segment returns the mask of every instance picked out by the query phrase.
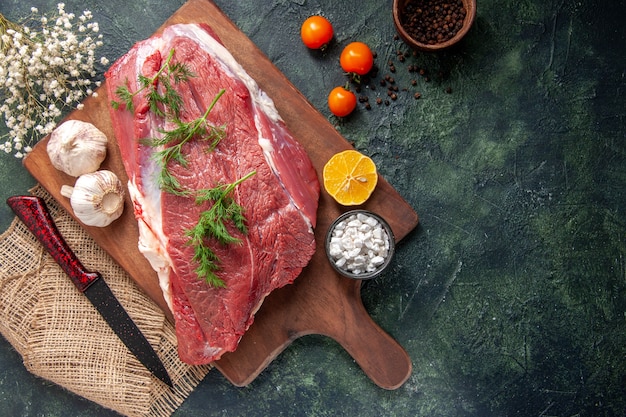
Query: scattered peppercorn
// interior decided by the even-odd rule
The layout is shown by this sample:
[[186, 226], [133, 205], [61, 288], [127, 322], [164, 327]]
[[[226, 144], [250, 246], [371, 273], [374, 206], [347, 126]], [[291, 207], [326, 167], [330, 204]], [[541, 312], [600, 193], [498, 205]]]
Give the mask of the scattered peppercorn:
[[[415, 87], [419, 84], [416, 78], [417, 73], [423, 81], [429, 82], [431, 73], [435, 75], [435, 79], [438, 86], [448, 78], [449, 73], [440, 69], [429, 68], [428, 70], [417, 63], [414, 59], [421, 56], [416, 50], [407, 49], [405, 43], [401, 43], [386, 63], [388, 73], [382, 75], [376, 62], [368, 74], [361, 76], [358, 80], [351, 77], [347, 79], [353, 86], [353, 90], [357, 93], [358, 101], [367, 110], [371, 110], [374, 103], [378, 106], [390, 106], [392, 102], [403, 99], [405, 92], [408, 99], [412, 95], [414, 100], [422, 99], [422, 93], [402, 84], [407, 82], [401, 72], [396, 80], [393, 76], [403, 63], [406, 69], [411, 75], [408, 81], [411, 87]], [[408, 0], [407, 8], [412, 1], [421, 4], [447, 4], [444, 9], [449, 8], [456, 0]], [[386, 90], [386, 94], [381, 97], [379, 92], [375, 92], [378, 84]], [[448, 86], [443, 89], [448, 94], [452, 94], [452, 88]], [[399, 37], [395, 35], [394, 40], [399, 41]], [[376, 52], [372, 51], [376, 59]]]
[[402, 18], [401, 23], [408, 34], [421, 43], [431, 45], [444, 42], [454, 37], [461, 28], [465, 19], [466, 13], [462, 0], [411, 0], [406, 5], [402, 14]]

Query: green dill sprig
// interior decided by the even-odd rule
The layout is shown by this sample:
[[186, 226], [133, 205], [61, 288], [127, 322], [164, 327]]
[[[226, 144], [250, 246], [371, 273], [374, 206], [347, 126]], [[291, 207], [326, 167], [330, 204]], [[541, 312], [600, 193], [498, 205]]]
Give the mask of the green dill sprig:
[[133, 93], [125, 86], [117, 87], [116, 94], [120, 101], [113, 100], [110, 105], [117, 110], [123, 103], [128, 111], [134, 111], [133, 98], [144, 91], [151, 112], [173, 124], [174, 128], [170, 130], [159, 130], [162, 136], [158, 138], [147, 138], [140, 140], [144, 145], [159, 148], [152, 156], [159, 166], [157, 181], [162, 191], [184, 197], [195, 196], [196, 205], [211, 201], [211, 208], [201, 213], [196, 226], [184, 231], [188, 239], [187, 244], [192, 245], [194, 249], [193, 261], [197, 262], [198, 266], [195, 272], [211, 286], [219, 288], [224, 288], [226, 283], [215, 274], [219, 269], [219, 260], [216, 254], [205, 242], [212, 238], [224, 245], [240, 243], [240, 240], [229, 233], [226, 225], [228, 221], [243, 234], [247, 234], [246, 220], [243, 207], [236, 202], [232, 195], [234, 188], [257, 172], [253, 171], [231, 184], [220, 184], [213, 188], [194, 191], [182, 186], [177, 178], [171, 172], [171, 164], [175, 163], [188, 168], [188, 162], [182, 147], [192, 139], [209, 141], [206, 152], [213, 151], [226, 134], [225, 126], [218, 127], [211, 125], [207, 120], [209, 114], [225, 91], [221, 89], [203, 115], [196, 119], [188, 122], [182, 122], [179, 118], [184, 101], [173, 85], [187, 80], [195, 75], [182, 63], [170, 64], [174, 53], [173, 48], [161, 67], [153, 77], [138, 76], [139, 89]]
[[207, 118], [209, 114], [221, 96], [226, 92], [223, 88], [215, 97], [210, 105], [202, 116], [189, 122], [183, 122], [177, 119], [173, 121], [176, 127], [167, 131], [163, 130], [159, 131], [164, 135], [160, 138], [147, 138], [142, 140], [142, 143], [149, 146], [163, 148], [153, 154], [152, 158], [159, 164], [160, 168], [157, 180], [160, 188], [166, 192], [181, 196], [189, 195], [190, 191], [181, 186], [177, 178], [173, 176], [170, 170], [170, 163], [175, 162], [186, 168], [188, 163], [186, 158], [182, 151], [183, 145], [192, 139], [197, 138], [204, 141], [210, 141], [207, 152], [212, 151], [225, 135], [225, 128], [214, 126], [208, 123]]
[[[175, 52], [173, 48], [169, 53], [168, 56], [154, 76], [148, 77], [140, 74], [138, 77], [139, 88], [133, 92], [126, 86], [119, 86], [116, 90], [116, 94], [121, 101], [112, 100], [111, 104], [114, 109], [118, 109], [123, 103], [127, 110], [132, 112], [134, 109], [133, 98], [146, 89], [146, 98], [152, 112], [156, 115], [162, 117], [170, 116], [176, 121], [179, 117], [183, 101], [179, 93], [175, 90], [172, 83], [176, 84], [187, 81], [195, 75], [189, 70], [188, 66], [181, 62], [171, 63]], [[163, 93], [159, 92], [159, 83], [162, 87]]]
[[206, 243], [206, 239], [213, 238], [222, 245], [236, 244], [242, 242], [239, 238], [232, 236], [227, 229], [226, 222], [230, 222], [243, 234], [247, 234], [246, 220], [243, 207], [236, 202], [232, 195], [233, 190], [244, 181], [257, 173], [253, 171], [231, 184], [220, 184], [213, 188], [199, 190], [195, 197], [196, 204], [202, 204], [209, 201], [213, 202], [211, 208], [201, 213], [198, 223], [192, 228], [185, 231], [186, 236], [189, 237], [188, 244], [193, 246], [194, 250], [193, 260], [199, 265], [195, 272], [211, 286], [219, 288], [225, 287], [224, 281], [215, 274], [219, 269], [219, 259], [210, 247]]

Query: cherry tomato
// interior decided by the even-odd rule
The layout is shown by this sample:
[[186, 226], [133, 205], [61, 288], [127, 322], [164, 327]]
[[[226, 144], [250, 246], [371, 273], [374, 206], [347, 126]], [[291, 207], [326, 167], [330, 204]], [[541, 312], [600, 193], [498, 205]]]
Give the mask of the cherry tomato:
[[352, 42], [345, 47], [340, 56], [340, 64], [344, 71], [348, 73], [360, 75], [366, 75], [372, 68], [374, 59], [371, 50], [365, 43], [359, 42]]
[[331, 91], [328, 97], [328, 105], [331, 112], [338, 117], [344, 117], [350, 114], [355, 108], [357, 104], [357, 99], [354, 93], [343, 86], [338, 86]]
[[315, 49], [324, 49], [332, 39], [334, 33], [332, 25], [326, 18], [318, 15], [314, 15], [306, 19], [303, 23], [301, 29], [301, 37], [303, 42], [308, 48]]

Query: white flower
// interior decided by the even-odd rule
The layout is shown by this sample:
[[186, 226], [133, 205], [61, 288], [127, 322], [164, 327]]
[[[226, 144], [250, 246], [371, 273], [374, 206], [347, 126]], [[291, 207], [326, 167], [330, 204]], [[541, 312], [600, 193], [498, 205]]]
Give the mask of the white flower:
[[18, 24], [8, 21], [0, 13], [0, 98], [0, 110], [9, 133], [0, 137], [0, 150], [20, 158], [32, 150], [32, 143], [53, 131], [58, 120], [68, 106], [76, 105], [78, 109], [83, 108], [81, 101], [87, 95], [98, 96], [91, 86], [101, 86], [100, 80], [90, 80], [98, 75], [94, 64], [108, 65], [109, 61], [104, 57], [96, 58], [94, 50], [103, 45], [98, 23], [90, 21], [94, 17], [90, 11], [84, 11], [78, 18], [80, 23], [75, 26], [71, 23], [77, 15], [65, 11], [65, 3], [57, 3], [57, 14], [37, 16], [39, 9], [32, 7], [30, 16]]

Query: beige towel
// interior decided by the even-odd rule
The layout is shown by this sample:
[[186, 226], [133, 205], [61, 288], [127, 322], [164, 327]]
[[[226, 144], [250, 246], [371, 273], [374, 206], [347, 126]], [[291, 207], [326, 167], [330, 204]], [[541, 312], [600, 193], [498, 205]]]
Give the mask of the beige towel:
[[135, 284], [125, 271], [110, 258], [66, 211], [58, 205], [42, 187], [37, 186], [31, 192], [45, 199], [60, 232], [87, 269], [100, 272], [116, 296], [145, 335], [163, 361], [175, 385], [173, 390], [154, 377], [125, 347], [86, 298], [76, 289], [67, 276], [45, 251], [35, 238], [17, 218], [0, 238], [0, 332], [22, 356], [26, 368], [35, 375], [56, 383], [81, 396], [126, 416], [170, 416], [210, 370], [210, 366], [190, 366], [181, 362], [177, 354], [174, 328], [161, 311]]

